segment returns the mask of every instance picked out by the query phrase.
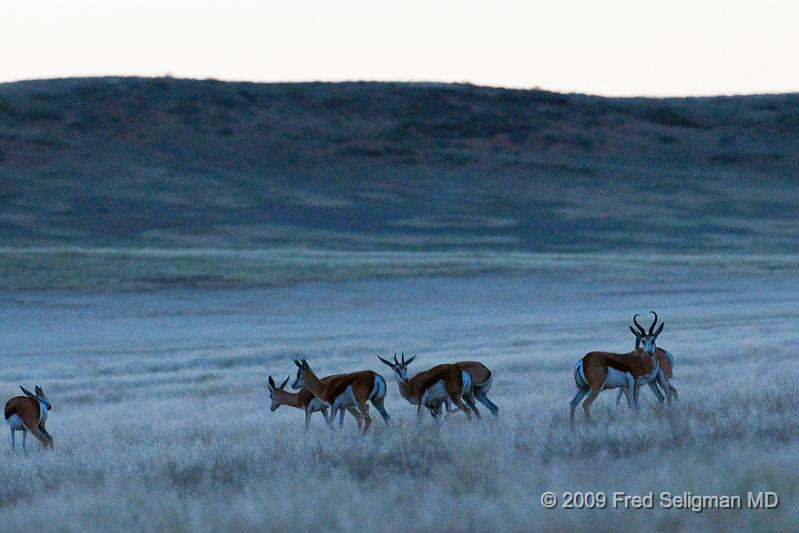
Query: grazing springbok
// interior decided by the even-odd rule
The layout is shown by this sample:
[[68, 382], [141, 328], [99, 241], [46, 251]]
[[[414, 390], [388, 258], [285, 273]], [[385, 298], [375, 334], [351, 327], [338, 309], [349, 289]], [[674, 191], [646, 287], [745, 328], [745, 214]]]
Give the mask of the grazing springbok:
[[[461, 361], [453, 363], [456, 366], [469, 373], [472, 381], [472, 390], [469, 398], [475, 406], [474, 410], [479, 417], [479, 413], [476, 407], [475, 399], [487, 407], [494, 416], [498, 416], [499, 408], [486, 396], [491, 388], [493, 380], [493, 376], [491, 371], [487, 366], [480, 362], [474, 361]], [[459, 410], [452, 410], [450, 401], [445, 399], [444, 401], [434, 402], [427, 406], [433, 416], [436, 417], [440, 415], [442, 411], [442, 406], [446, 406], [447, 415], [455, 414]], [[405, 361], [403, 352], [402, 358], [406, 366], [415, 358], [415, 354], [410, 360]], [[391, 363], [381, 358], [381, 361], [387, 364]]]
[[[647, 384], [653, 393], [661, 404], [668, 399], [668, 403], [671, 403], [671, 398], [678, 399], [678, 393], [676, 388], [671, 385], [670, 381], [673, 377], [673, 367], [674, 359], [672, 353], [657, 346], [656, 351], [660, 368], [659, 372], [664, 374], [664, 378], [669, 384], [668, 391], [661, 392], [657, 385], [661, 382], [660, 375], [657, 380], [653, 380]], [[632, 355], [640, 349], [642, 336], [648, 335], [646, 331], [637, 321], [637, 314], [632, 318], [638, 331], [629, 326], [630, 330], [636, 338], [634, 351], [627, 354]], [[617, 405], [620, 403], [622, 396], [628, 396], [628, 392], [627, 388], [619, 388], [616, 400]]]
[[[470, 397], [473, 404], [475, 399], [487, 407], [494, 416], [498, 416], [499, 408], [486, 396], [491, 388], [493, 381], [493, 376], [491, 371], [487, 366], [482, 363], [474, 361], [461, 361], [453, 364], [469, 373], [472, 379], [472, 393]], [[445, 402], [449, 410], [450, 407], [449, 402]]]
[[[272, 412], [276, 411], [281, 405], [285, 405], [301, 409], [305, 412], [305, 431], [309, 429], [310, 421], [312, 413], [317, 412], [321, 412], [324, 419], [327, 424], [332, 424], [333, 420], [328, 418], [328, 407], [322, 402], [306, 387], [297, 392], [291, 392], [284, 390], [290, 378], [290, 376], [278, 387], [272, 377], [268, 377], [268, 386], [271, 402], [270, 408]], [[359, 430], [362, 425], [362, 419], [359, 413], [353, 407], [346, 408], [355, 417]], [[344, 410], [341, 410], [340, 425], [343, 425], [344, 414]], [[329, 376], [320, 380], [324, 382], [335, 376]]]
[[[570, 420], [573, 425], [576, 406], [588, 395], [583, 404], [585, 415], [590, 421], [590, 406], [602, 390], [623, 387], [633, 392], [628, 395], [628, 407], [638, 406], [638, 386], [665, 377], [659, 371], [659, 364], [656, 352], [656, 338], [662, 331], [665, 324], [663, 321], [658, 329], [654, 330], [657, 318], [650, 328], [652, 332], [641, 337], [642, 349], [631, 355], [607, 352], [589, 352], [575, 365], [574, 376], [578, 391], [570, 403]], [[661, 383], [664, 389], [668, 389], [668, 382]]]
[[52, 436], [44, 429], [48, 414], [52, 407], [41, 387], [37, 385], [35, 389], [36, 395], [21, 386], [20, 387], [25, 396], [12, 397], [5, 405], [4, 416], [11, 432], [11, 448], [13, 453], [15, 446], [15, 432], [23, 431], [22, 447], [25, 451], [27, 431], [30, 431], [42, 444], [46, 448], [54, 448]]
[[[469, 372], [453, 364], [443, 364], [435, 366], [426, 371], [420, 372], [411, 377], [408, 376], [407, 366], [415, 359], [415, 355], [406, 361], [403, 352], [401, 362], [394, 353], [394, 363], [377, 355], [378, 359], [393, 370], [402, 396], [412, 404], [417, 405], [417, 419], [422, 420], [422, 407], [426, 407], [431, 410], [435, 417], [440, 410], [440, 404], [445, 401], [449, 401], [455, 404], [458, 409], [463, 410], [470, 421], [472, 410], [479, 419], [480, 415], [472, 398], [472, 378]], [[464, 406], [464, 400], [469, 407]]]
[[359, 371], [347, 374], [331, 376], [326, 381], [320, 380], [312, 370], [306, 360], [293, 360], [298, 368], [296, 378], [292, 385], [294, 389], [308, 388], [313, 395], [331, 408], [330, 420], [334, 420], [339, 410], [351, 407], [358, 411], [364, 422], [363, 434], [366, 434], [371, 424], [371, 419], [366, 401], [371, 401], [384, 420], [388, 425], [390, 418], [383, 405], [383, 401], [387, 391], [385, 379], [377, 373], [369, 370]]

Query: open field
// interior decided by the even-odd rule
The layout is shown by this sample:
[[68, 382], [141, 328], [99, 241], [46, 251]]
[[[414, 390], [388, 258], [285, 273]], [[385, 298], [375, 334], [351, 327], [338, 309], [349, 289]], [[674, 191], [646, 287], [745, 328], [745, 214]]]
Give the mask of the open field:
[[[608, 530], [793, 530], [799, 521], [799, 361], [799, 186], [799, 94], [704, 98], [619, 98], [427, 83], [263, 84], [171, 79], [95, 78], [0, 83], [0, 396], [17, 395], [19, 386], [43, 385], [55, 407], [47, 422], [57, 449], [12, 455], [0, 439], [0, 531], [259, 531], [268, 530], [455, 531]], [[639, 414], [613, 405], [614, 394], [603, 393], [593, 408], [595, 423], [568, 428], [568, 402], [574, 396], [573, 365], [588, 350], [629, 351], [634, 342], [626, 327], [633, 314], [656, 309], [667, 324], [658, 344], [674, 353], [679, 404], [660, 410], [646, 389]], [[349, 418], [343, 431], [328, 431], [317, 414], [305, 436], [302, 413], [287, 407], [270, 414], [266, 376], [282, 381], [302, 355], [322, 374], [370, 368], [387, 377], [390, 428], [376, 418], [372, 433], [361, 439]], [[401, 399], [390, 371], [374, 357], [396, 351], [419, 353], [415, 370], [450, 360], [480, 359], [496, 372], [490, 396], [500, 407], [500, 417], [469, 425], [462, 415], [417, 426], [414, 408]], [[545, 510], [538, 500], [543, 491], [587, 491], [742, 496], [763, 490], [779, 492], [782, 504], [774, 510]]]
[[[763, 259], [765, 267], [743, 257], [668, 260], [643, 255], [621, 266], [617, 260], [573, 257], [550, 261], [547, 268], [471, 271], [469, 277], [442, 277], [443, 272], [416, 272], [427, 277], [368, 279], [356, 277], [290, 279], [296, 285], [203, 289], [172, 284], [153, 292], [85, 292], [98, 286], [75, 284], [70, 291], [6, 290], [0, 294], [0, 393], [13, 396], [20, 385], [42, 384], [54, 407], [47, 424], [57, 448], [50, 454], [32, 445], [27, 454], [10, 455], [5, 441], [0, 456], [0, 522], [2, 529], [188, 531], [323, 529], [485, 531], [646, 528], [670, 531], [701, 527], [711, 530], [790, 530], [798, 522], [799, 466], [799, 330], [799, 280], [794, 259]], [[580, 417], [575, 432], [568, 428], [568, 403], [575, 391], [571, 370], [576, 359], [590, 349], [630, 350], [634, 340], [625, 327], [633, 313], [656, 309], [667, 323], [658, 343], [676, 354], [675, 379], [681, 401], [670, 410], [657, 411], [650, 391], [642, 391], [642, 410], [635, 415], [613, 405], [614, 394], [602, 393], [593, 410], [593, 426]], [[284, 407], [270, 414], [265, 383], [269, 372], [281, 380], [292, 371], [291, 356], [305, 355], [321, 374], [370, 367], [390, 380], [386, 404], [393, 421], [389, 428], [376, 418], [370, 435], [359, 437], [350, 418], [343, 431], [328, 431], [316, 414], [309, 435], [303, 433], [301, 412]], [[496, 372], [491, 397], [501, 407], [500, 417], [469, 425], [459, 414], [437, 427], [429, 417], [420, 428], [415, 421], [415, 409], [401, 399], [389, 370], [373, 356], [397, 351], [418, 352], [417, 370], [442, 361], [479, 358]], [[782, 499], [778, 509], [693, 512], [689, 510], [544, 510], [538, 499], [545, 490], [621, 491], [743, 495], [748, 491], [775, 490]], [[403, 263], [395, 256], [375, 261]]]
[[144, 249], [71, 247], [67, 248], [6, 248], [0, 248], [0, 290], [62, 290], [115, 292], [144, 291], [183, 288], [209, 289], [289, 286], [305, 282], [344, 282], [385, 278], [414, 277], [457, 277], [490, 274], [569, 273], [590, 281], [628, 279], [651, 280], [653, 276], [668, 276], [672, 283], [692, 279], [694, 274], [710, 271], [725, 275], [746, 273], [768, 278], [799, 272], [799, 256], [792, 254], [771, 255], [736, 254], [733, 261], [728, 254], [697, 254], [565, 253], [540, 253], [496, 251], [362, 252], [302, 249], [240, 250], [222, 249]]
[[[734, 528], [773, 529], [795, 524], [799, 441], [796, 344], [799, 260], [797, 235], [799, 95], [669, 99], [610, 98], [439, 84], [260, 84], [168, 79], [100, 78], [0, 83], [0, 393], [13, 396], [19, 384], [44, 386], [55, 406], [48, 425], [56, 440], [56, 453], [0, 454], [0, 528], [90, 530], [273, 530], [302, 529], [559, 531], [566, 527]], [[626, 326], [632, 314], [655, 308], [667, 321], [661, 344], [675, 353], [680, 405], [657, 412], [647, 391], [638, 417], [614, 407], [608, 393], [599, 398], [594, 426], [566, 427], [574, 361], [589, 349], [629, 350], [633, 343]], [[299, 411], [268, 412], [266, 374], [283, 379], [302, 354], [323, 374], [368, 367], [388, 377], [392, 425], [359, 439], [350, 420], [343, 432], [329, 432], [318, 417], [306, 438]], [[491, 395], [501, 408], [501, 418], [469, 426], [462, 417], [417, 428], [412, 407], [401, 400], [389, 371], [373, 355], [396, 351], [419, 352], [418, 369], [452, 359], [481, 359], [497, 373]], [[543, 490], [663, 491], [706, 494], [777, 490], [783, 505], [773, 511], [546, 511], [537, 500]]]

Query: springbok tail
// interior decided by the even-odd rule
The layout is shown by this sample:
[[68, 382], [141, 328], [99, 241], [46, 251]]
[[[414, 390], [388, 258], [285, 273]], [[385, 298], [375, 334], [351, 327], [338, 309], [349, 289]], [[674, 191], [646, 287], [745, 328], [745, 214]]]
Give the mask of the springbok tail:
[[387, 391], [385, 379], [381, 375], [377, 374], [375, 378], [375, 382], [374, 389], [369, 398], [381, 400], [385, 397]]
[[471, 395], [473, 386], [471, 375], [467, 372], [461, 369], [462, 377], [462, 396], [466, 396]]
[[579, 389], [584, 390], [590, 388], [584, 373], [583, 367], [583, 363], [582, 359], [576, 363], [574, 371], [574, 378], [576, 385]]

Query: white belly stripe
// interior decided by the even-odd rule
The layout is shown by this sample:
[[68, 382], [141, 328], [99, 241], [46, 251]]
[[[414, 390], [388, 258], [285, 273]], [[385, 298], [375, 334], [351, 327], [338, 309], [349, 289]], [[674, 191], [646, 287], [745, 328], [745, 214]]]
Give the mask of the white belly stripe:
[[444, 380], [439, 380], [432, 386], [427, 389], [427, 397], [428, 401], [435, 400], [441, 400], [448, 399], [449, 397], [444, 384]]
[[622, 372], [613, 368], [608, 368], [608, 374], [606, 379], [604, 388], [607, 389], [622, 387], [627, 387], [628, 383], [627, 379], [628, 373], [626, 372]]
[[347, 389], [338, 396], [334, 401], [338, 403], [340, 407], [344, 408], [346, 407], [353, 406], [357, 404], [351, 384]]

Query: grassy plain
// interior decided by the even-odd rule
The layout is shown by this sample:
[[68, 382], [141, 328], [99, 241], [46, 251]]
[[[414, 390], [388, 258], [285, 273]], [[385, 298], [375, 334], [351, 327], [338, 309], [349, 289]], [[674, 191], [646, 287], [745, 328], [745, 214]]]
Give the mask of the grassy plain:
[[[0, 523], [4, 530], [52, 529], [70, 531], [248, 531], [301, 529], [491, 531], [652, 528], [658, 530], [790, 530], [799, 520], [797, 469], [799, 465], [799, 365], [796, 361], [799, 290], [795, 267], [753, 268], [744, 262], [640, 260], [621, 266], [609, 259], [582, 269], [573, 257], [566, 267], [456, 277], [427, 276], [253, 287], [203, 289], [184, 287], [119, 292], [15, 290], [3, 292], [0, 303], [1, 393], [14, 396], [18, 385], [43, 385], [55, 407], [47, 423], [57, 448], [50, 454], [30, 444], [28, 453], [11, 455], [5, 442], [0, 457]], [[648, 390], [638, 415], [614, 405], [611, 394], [603, 393], [593, 409], [594, 425], [579, 418], [575, 431], [568, 428], [568, 403], [575, 391], [571, 370], [578, 357], [592, 349], [629, 350], [634, 342], [626, 327], [632, 313], [657, 309], [667, 324], [659, 343], [676, 354], [675, 381], [681, 401], [670, 409], [658, 409]], [[322, 374], [370, 367], [390, 380], [386, 405], [393, 421], [387, 428], [377, 419], [369, 436], [359, 437], [350, 418], [342, 431], [329, 431], [317, 417], [305, 436], [300, 412], [284, 407], [270, 414], [265, 381], [270, 373], [281, 380], [292, 371], [291, 357], [305, 355]], [[414, 408], [401, 399], [391, 374], [374, 356], [398, 351], [418, 352], [417, 369], [443, 361], [479, 358], [497, 375], [490, 395], [500, 407], [500, 418], [470, 424], [458, 415], [437, 426], [430, 418], [418, 427]], [[631, 495], [665, 491], [739, 495], [762, 490], [778, 491], [782, 504], [775, 510], [546, 510], [538, 503], [542, 491], [623, 491]]]

